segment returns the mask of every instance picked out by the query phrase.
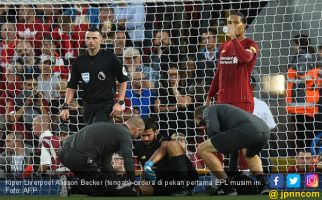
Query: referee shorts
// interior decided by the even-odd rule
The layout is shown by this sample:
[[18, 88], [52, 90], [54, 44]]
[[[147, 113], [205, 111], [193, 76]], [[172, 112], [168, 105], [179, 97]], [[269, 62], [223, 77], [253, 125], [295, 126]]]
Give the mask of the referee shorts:
[[110, 116], [110, 112], [111, 114], [114, 104], [114, 102], [112, 101], [102, 101], [104, 102], [94, 103], [95, 104], [91, 103], [90, 104], [86, 103], [84, 105], [83, 119], [85, 124], [88, 125], [93, 123], [102, 122], [112, 122], [112, 118]]
[[269, 140], [270, 134], [269, 132], [251, 132], [251, 129], [245, 130], [240, 130], [242, 129], [240, 126], [239, 128], [235, 128], [225, 131], [219, 133], [215, 135], [210, 138], [211, 142], [213, 145], [219, 152], [224, 153], [231, 153], [239, 150], [243, 148], [247, 148], [246, 156], [250, 158], [259, 153]]

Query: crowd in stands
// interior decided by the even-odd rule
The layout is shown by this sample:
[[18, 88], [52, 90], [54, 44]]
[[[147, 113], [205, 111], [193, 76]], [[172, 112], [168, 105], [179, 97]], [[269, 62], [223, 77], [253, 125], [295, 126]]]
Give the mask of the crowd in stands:
[[[186, 146], [187, 154], [195, 155], [196, 145], [204, 140], [205, 136], [204, 130], [195, 127], [193, 112], [196, 107], [203, 104], [214, 74], [218, 52], [219, 41], [216, 28], [208, 27], [204, 29], [200, 28], [196, 44], [189, 44], [189, 40], [181, 41], [190, 35], [182, 35], [176, 28], [145, 30], [145, 8], [143, 3], [132, 4], [121, 1], [117, 4], [93, 6], [85, 4], [65, 5], [28, 5], [14, 6], [4, 5], [0, 10], [1, 34], [0, 51], [1, 55], [0, 92], [0, 141], [5, 141], [0, 144], [0, 167], [8, 172], [22, 172], [29, 165], [37, 166], [33, 171], [43, 172], [49, 169], [54, 170], [59, 167], [59, 161], [55, 160], [55, 152], [59, 145], [59, 141], [79, 131], [83, 126], [82, 112], [81, 91], [77, 94], [70, 106], [70, 119], [66, 122], [62, 121], [59, 116], [64, 99], [68, 77], [73, 60], [84, 51], [84, 39], [86, 31], [89, 27], [96, 27], [100, 29], [104, 39], [103, 48], [113, 51], [126, 67], [130, 79], [126, 93], [125, 109], [121, 115], [114, 118], [115, 122], [122, 122], [132, 114], [140, 114], [142, 118], [151, 117], [157, 119], [161, 133], [169, 136], [177, 134], [174, 138], [179, 138]], [[204, 164], [196, 163], [197, 167], [204, 167]]]
[[89, 27], [96, 27], [101, 30], [104, 40], [102, 47], [115, 52], [118, 57], [127, 69], [130, 80], [126, 94], [126, 108], [122, 114], [114, 118], [114, 122], [124, 122], [131, 114], [140, 114], [143, 118], [153, 117], [158, 120], [162, 134], [171, 135], [179, 131], [186, 136], [191, 136], [188, 142], [188, 151], [195, 151], [196, 135], [201, 134], [200, 138], [204, 138], [204, 131], [197, 132], [193, 120], [193, 112], [196, 100], [196, 93], [200, 92], [198, 105], [202, 104], [206, 90], [199, 91], [205, 86], [205, 69], [210, 69], [210, 73], [207, 77], [210, 81], [213, 75], [214, 65], [208, 66], [202, 66], [205, 60], [212, 60], [216, 51], [216, 31], [210, 32], [204, 30], [203, 38], [200, 42], [200, 52], [195, 51], [188, 54], [182, 50], [186, 49], [178, 45], [178, 36], [172, 36], [171, 29], [145, 30], [145, 8], [143, 3], [132, 4], [122, 1], [116, 4], [94, 6], [90, 5], [28, 5], [14, 6], [6, 5], [1, 10], [1, 43], [0, 47], [1, 55], [0, 113], [1, 117], [1, 135], [3, 142], [0, 150], [3, 154], [1, 165], [9, 172], [23, 172], [27, 165], [32, 164], [35, 171], [42, 172], [58, 168], [59, 161], [55, 155], [61, 139], [78, 132], [84, 125], [82, 117], [81, 91], [74, 99], [70, 106], [71, 115], [68, 121], [62, 121], [59, 116], [64, 99], [68, 77], [73, 60], [85, 50], [84, 37]]

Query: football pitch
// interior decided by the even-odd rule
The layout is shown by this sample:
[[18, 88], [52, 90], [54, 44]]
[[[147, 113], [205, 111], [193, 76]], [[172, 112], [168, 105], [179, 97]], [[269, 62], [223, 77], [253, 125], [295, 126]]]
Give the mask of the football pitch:
[[[173, 196], [157, 196], [149, 197], [151, 196], [141, 197], [94, 197], [96, 198], [80, 195], [73, 195], [69, 197], [51, 196], [14, 196], [0, 197], [0, 199], [9, 200], [23, 200], [21, 199], [28, 200], [76, 200], [86, 200], [91, 199], [100, 200], [107, 199], [128, 200], [137, 200], [142, 199], [149, 200], [147, 199], [158, 200], [194, 200], [219, 200], [223, 199], [223, 200], [227, 199], [234, 200], [254, 200], [269, 199], [268, 195], [254, 195], [232, 196], [210, 196], [206, 194], [196, 194], [192, 196], [181, 196], [177, 197]], [[288, 198], [291, 199], [293, 198]]]

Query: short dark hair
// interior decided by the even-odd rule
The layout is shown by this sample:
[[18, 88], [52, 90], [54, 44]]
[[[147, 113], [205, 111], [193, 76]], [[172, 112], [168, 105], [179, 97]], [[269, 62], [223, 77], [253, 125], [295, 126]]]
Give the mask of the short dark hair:
[[318, 48], [320, 50], [322, 50], [322, 44], [320, 44]]
[[65, 24], [71, 24], [72, 22], [71, 16], [69, 15], [63, 15], [58, 18], [58, 23], [62, 25]]
[[145, 130], [153, 129], [151, 130], [155, 131], [158, 130], [158, 125], [154, 119], [150, 118], [146, 118], [143, 120], [145, 125]]
[[96, 27], [91, 27], [86, 31], [91, 32], [97, 32], [101, 35], [102, 35], [101, 30]]
[[242, 23], [246, 24], [247, 23], [245, 15], [239, 12], [235, 11], [231, 11], [230, 13], [229, 11], [229, 16], [236, 15], [236, 16], [240, 16], [240, 21], [241, 19]]
[[209, 28], [205, 28], [200, 30], [200, 31], [202, 34], [210, 32], [211, 33], [215, 36], [217, 35], [217, 31], [216, 28], [210, 27]]
[[154, 30], [153, 33], [153, 38], [155, 38], [157, 33], [167, 32], [169, 35], [169, 37], [171, 37], [171, 33], [169, 29], [157, 29], [159, 30]]
[[49, 65], [53, 65], [55, 63], [51, 62], [53, 61], [49, 59], [45, 59], [42, 63], [43, 64]]
[[194, 114], [195, 117], [198, 116], [202, 115], [201, 116], [203, 115], [203, 111], [208, 107], [203, 105], [198, 107], [197, 107]]
[[207, 31], [208, 32], [212, 33], [215, 37], [217, 34], [217, 30], [214, 28], [208, 28]]
[[292, 42], [293, 40], [293, 43], [300, 46], [301, 47], [305, 47], [309, 46], [310, 42], [310, 40], [308, 36], [309, 35], [303, 34], [299, 34], [295, 36], [294, 35]]
[[23, 74], [23, 76], [22, 76], [25, 83], [27, 80], [36, 79], [35, 75], [33, 74]]
[[51, 34], [44, 34], [42, 39], [44, 40], [42, 41], [52, 41], [53, 39]]

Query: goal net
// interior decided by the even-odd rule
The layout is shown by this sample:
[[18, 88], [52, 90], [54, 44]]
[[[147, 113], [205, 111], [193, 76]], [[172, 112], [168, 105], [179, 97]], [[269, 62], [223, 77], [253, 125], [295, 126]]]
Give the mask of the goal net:
[[[307, 156], [299, 153], [309, 153], [312, 158], [297, 164], [304, 166], [314, 164], [322, 152], [320, 101], [319, 81], [322, 56], [320, 25], [322, 4], [319, 0], [306, 1], [302, 0], [271, 1], [257, 0], [230, 1], [226, 0], [184, 1], [138, 0], [96, 1], [52, 0], [9, 1], [3, 0], [0, 5], [1, 38], [0, 109], [0, 176], [5, 179], [9, 175], [18, 179], [42, 169], [41, 161], [46, 167], [44, 172], [54, 172], [63, 168], [55, 158], [58, 142], [84, 127], [82, 116], [83, 105], [81, 90], [77, 93], [71, 106], [70, 119], [66, 122], [62, 121], [59, 116], [64, 99], [71, 66], [76, 57], [86, 51], [85, 34], [90, 27], [100, 28], [103, 36], [102, 48], [113, 51], [126, 67], [130, 79], [125, 101], [124, 113], [114, 118], [116, 123], [123, 123], [131, 114], [140, 114], [143, 118], [151, 117], [157, 120], [161, 134], [165, 134], [181, 143], [197, 169], [201, 172], [207, 172], [206, 167], [196, 152], [196, 147], [207, 138], [206, 132], [194, 123], [194, 111], [198, 106], [203, 105], [216, 69], [220, 46], [227, 38], [223, 32], [230, 11], [237, 11], [245, 15], [247, 21], [246, 36], [254, 40], [259, 46], [256, 65], [253, 71], [254, 96], [263, 101], [272, 114], [273, 120], [270, 140], [261, 153], [263, 165], [266, 172], [286, 172], [288, 168], [294, 166], [297, 159]], [[35, 130], [35, 120], [54, 134], [49, 136], [49, 143], [44, 142]], [[40, 155], [43, 144], [49, 149], [49, 166]], [[258, 112], [266, 122], [271, 117], [265, 113], [265, 108], [260, 107]], [[227, 168], [228, 156], [224, 155], [224, 163]], [[5, 194], [10, 194], [7, 190], [0, 190]], [[141, 169], [137, 161], [137, 170]]]

